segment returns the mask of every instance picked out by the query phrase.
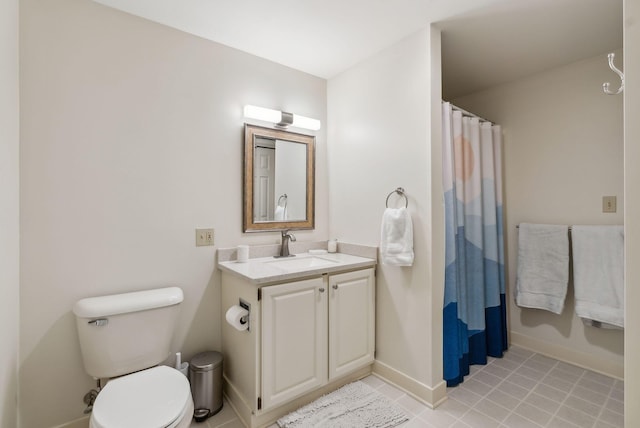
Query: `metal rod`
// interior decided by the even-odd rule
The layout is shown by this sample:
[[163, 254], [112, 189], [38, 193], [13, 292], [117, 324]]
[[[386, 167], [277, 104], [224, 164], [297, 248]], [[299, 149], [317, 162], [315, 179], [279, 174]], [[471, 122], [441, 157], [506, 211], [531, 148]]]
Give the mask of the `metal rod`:
[[465, 116], [479, 119], [479, 120], [484, 122], [493, 123], [492, 121], [483, 118], [475, 114], [469, 112], [465, 110], [450, 103], [452, 109], [456, 110], [460, 112]]
[[[568, 231], [571, 232], [572, 228], [571, 226], [568, 226]], [[518, 225], [520, 224], [516, 225], [516, 228], [519, 229], [520, 225]]]

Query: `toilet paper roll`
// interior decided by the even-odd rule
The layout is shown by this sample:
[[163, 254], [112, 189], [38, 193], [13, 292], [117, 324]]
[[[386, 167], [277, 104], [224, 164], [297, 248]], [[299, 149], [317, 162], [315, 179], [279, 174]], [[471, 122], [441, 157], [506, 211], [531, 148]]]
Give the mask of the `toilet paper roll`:
[[247, 329], [249, 324], [248, 320], [249, 313], [247, 310], [237, 305], [234, 305], [229, 308], [226, 313], [226, 321], [232, 326], [239, 331], [243, 331]]
[[244, 263], [248, 261], [249, 255], [249, 247], [246, 245], [238, 245], [237, 250], [237, 262], [239, 262]]

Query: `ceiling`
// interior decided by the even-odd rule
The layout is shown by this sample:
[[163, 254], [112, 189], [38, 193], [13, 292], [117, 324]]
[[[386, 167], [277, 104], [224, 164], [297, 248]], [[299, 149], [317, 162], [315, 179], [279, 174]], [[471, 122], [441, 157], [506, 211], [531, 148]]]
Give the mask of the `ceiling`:
[[449, 99], [574, 61], [604, 53], [622, 46], [622, 0], [268, 0], [188, 0], [94, 0], [100, 3], [273, 61], [316, 76], [328, 79], [433, 22], [442, 30], [444, 99]]
[[[553, 68], [566, 64], [603, 54], [603, 65], [607, 67], [607, 53], [623, 47], [623, 21], [622, 0], [523, 0], [504, 2], [437, 23], [442, 32], [443, 97], [447, 100]], [[622, 58], [616, 58], [617, 66], [622, 67]]]

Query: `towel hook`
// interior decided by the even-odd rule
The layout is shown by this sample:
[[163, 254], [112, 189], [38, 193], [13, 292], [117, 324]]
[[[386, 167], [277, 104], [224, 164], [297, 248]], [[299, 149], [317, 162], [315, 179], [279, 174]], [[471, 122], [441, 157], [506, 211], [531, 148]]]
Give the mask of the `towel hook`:
[[608, 59], [609, 67], [620, 77], [621, 81], [621, 85], [618, 90], [614, 92], [610, 90], [610, 82], [603, 83], [602, 87], [604, 92], [609, 95], [616, 95], [621, 93], [624, 89], [624, 76], [623, 72], [616, 67], [613, 62], [615, 57], [615, 53], [608, 53]]
[[405, 208], [408, 208], [408, 199], [406, 195], [405, 196], [405, 191], [402, 187], [398, 187], [398, 188], [388, 194], [385, 204], [387, 208], [389, 207], [388, 203], [389, 199], [392, 194], [396, 193], [405, 199]]

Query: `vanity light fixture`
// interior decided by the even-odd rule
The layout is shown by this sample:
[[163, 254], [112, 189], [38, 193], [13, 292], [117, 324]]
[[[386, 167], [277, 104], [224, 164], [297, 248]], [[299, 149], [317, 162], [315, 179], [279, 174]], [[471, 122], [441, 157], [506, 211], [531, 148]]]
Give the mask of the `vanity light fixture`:
[[287, 112], [283, 112], [266, 108], [249, 105], [245, 105], [244, 110], [244, 117], [274, 123], [276, 127], [285, 128], [290, 126], [312, 130], [319, 130], [321, 126], [320, 120], [310, 118]]

